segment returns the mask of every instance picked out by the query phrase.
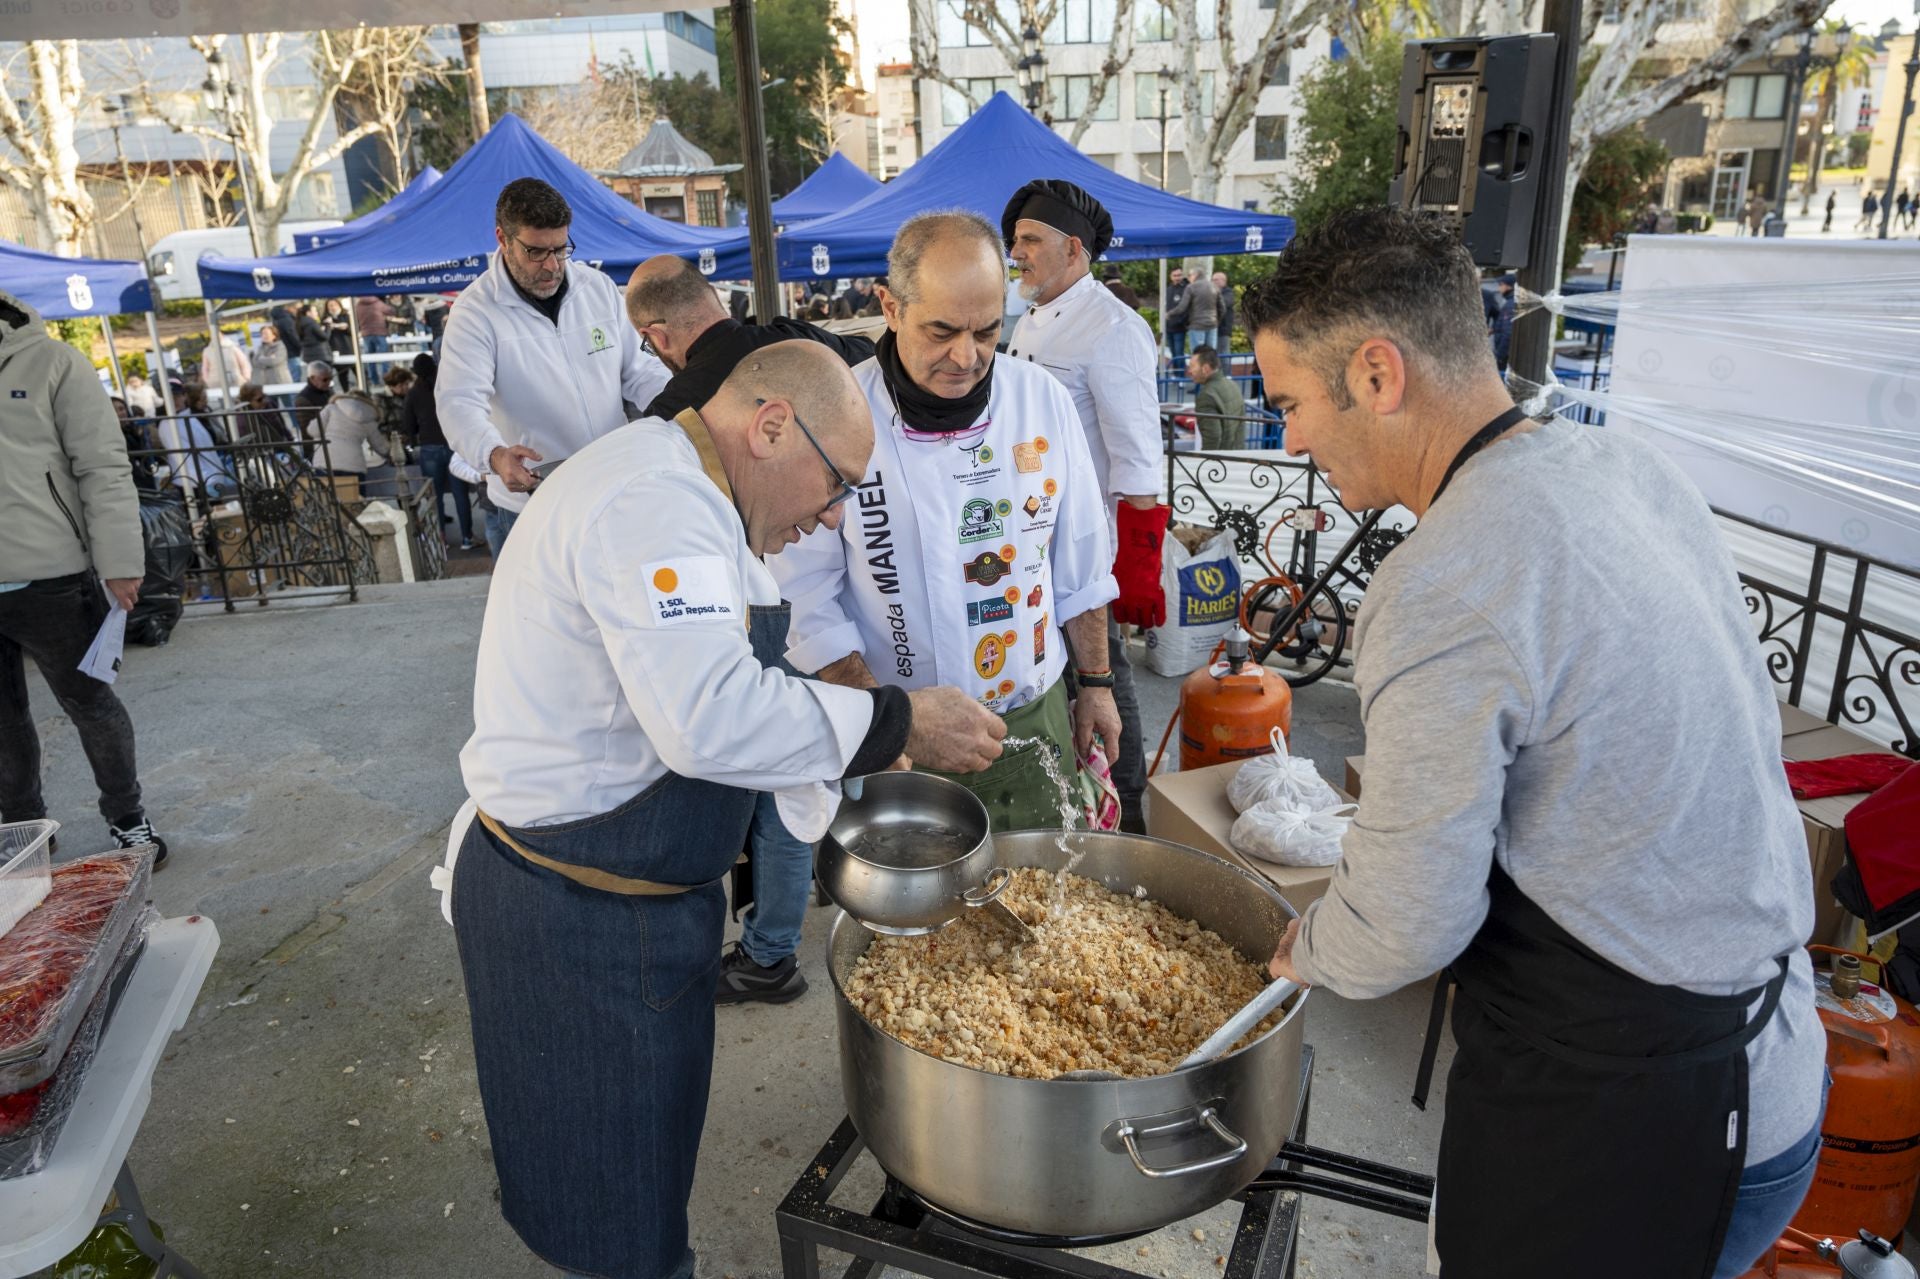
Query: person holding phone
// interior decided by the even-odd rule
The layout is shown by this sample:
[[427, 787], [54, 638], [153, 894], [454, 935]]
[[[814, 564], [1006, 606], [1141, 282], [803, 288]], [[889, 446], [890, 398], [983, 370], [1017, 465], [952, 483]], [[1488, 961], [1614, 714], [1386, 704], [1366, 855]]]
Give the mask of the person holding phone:
[[603, 272], [572, 259], [571, 208], [559, 191], [540, 179], [525, 177], [506, 184], [496, 204], [496, 251], [487, 270], [460, 295], [445, 328], [434, 400], [449, 445], [488, 471], [486, 537], [497, 555], [539, 479], [531, 467], [562, 460], [630, 419], [664, 387], [670, 375], [627, 322], [622, 292]]

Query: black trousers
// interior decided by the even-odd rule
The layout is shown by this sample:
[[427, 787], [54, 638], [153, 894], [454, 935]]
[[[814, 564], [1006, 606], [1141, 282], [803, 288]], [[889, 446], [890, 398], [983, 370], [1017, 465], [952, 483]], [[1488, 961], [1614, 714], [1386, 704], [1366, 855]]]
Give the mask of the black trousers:
[[12, 822], [40, 818], [46, 813], [42, 790], [40, 745], [28, 699], [24, 658], [31, 657], [79, 735], [100, 792], [99, 810], [110, 822], [140, 812], [142, 805], [136, 766], [134, 733], [130, 717], [110, 685], [81, 673], [78, 668], [110, 606], [85, 573], [33, 582], [24, 588], [0, 592], [0, 821]]

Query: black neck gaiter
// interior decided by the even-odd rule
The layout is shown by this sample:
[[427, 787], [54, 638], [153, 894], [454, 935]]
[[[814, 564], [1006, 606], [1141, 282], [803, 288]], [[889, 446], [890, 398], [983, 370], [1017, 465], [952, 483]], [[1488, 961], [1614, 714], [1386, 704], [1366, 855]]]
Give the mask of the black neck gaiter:
[[978, 421], [990, 398], [993, 368], [990, 363], [985, 376], [963, 396], [951, 399], [938, 396], [919, 387], [910, 377], [899, 359], [894, 333], [889, 329], [876, 343], [875, 352], [889, 390], [905, 425], [910, 429], [923, 432], [949, 434], [966, 430]]

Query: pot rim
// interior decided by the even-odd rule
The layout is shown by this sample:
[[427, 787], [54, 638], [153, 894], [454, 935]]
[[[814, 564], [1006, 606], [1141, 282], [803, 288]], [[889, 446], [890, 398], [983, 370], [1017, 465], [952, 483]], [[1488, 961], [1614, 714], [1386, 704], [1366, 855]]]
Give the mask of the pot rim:
[[[1179, 1066], [1161, 1075], [1107, 1079], [1025, 1079], [946, 1060], [909, 1044], [872, 1023], [852, 1003], [831, 960], [842, 927], [855, 927], [868, 934], [869, 943], [884, 934], [875, 933], [841, 907], [827, 937], [827, 973], [838, 1004], [873, 1032], [899, 1048], [944, 1066], [1027, 1084], [1087, 1087], [1120, 1084], [1145, 1084], [1178, 1076], [1189, 1070], [1213, 1069], [1250, 1051], [1286, 1026], [1303, 1008], [1312, 988], [1304, 985], [1294, 997], [1279, 1022], [1237, 1050], [1192, 1066]], [[1128, 840], [1155, 844], [1214, 861], [1244, 879], [1294, 918], [1300, 915], [1271, 883], [1212, 853], [1151, 836], [1125, 835]], [[1017, 834], [1059, 834], [1047, 828], [1031, 828], [1025, 831], [1002, 833], [1009, 836]], [[1068, 835], [1106, 835], [1118, 832], [1073, 831]]]
[[[838, 812], [823, 836], [823, 841], [830, 841], [839, 854], [849, 860], [885, 873], [911, 876], [947, 870], [981, 854], [983, 850], [991, 853], [994, 843], [990, 819], [983, 802], [963, 786], [948, 779], [925, 774], [908, 774], [920, 778], [930, 778], [956, 790], [971, 803], [970, 815], [977, 810], [981, 832], [973, 845], [965, 852], [946, 861], [928, 866], [903, 867], [863, 857], [853, 851], [833, 830], [838, 820]], [[888, 774], [882, 773], [863, 778], [863, 785], [871, 785]]]

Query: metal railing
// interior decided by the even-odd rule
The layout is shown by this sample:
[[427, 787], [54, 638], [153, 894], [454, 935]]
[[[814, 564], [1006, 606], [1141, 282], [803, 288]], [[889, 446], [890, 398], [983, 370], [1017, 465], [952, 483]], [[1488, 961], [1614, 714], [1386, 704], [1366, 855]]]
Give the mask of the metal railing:
[[[333, 443], [327, 439], [295, 440], [293, 415], [274, 409], [189, 413], [139, 420], [127, 427], [131, 442], [146, 445], [128, 450], [138, 484], [180, 491], [192, 520], [196, 552], [185, 595], [187, 605], [218, 605], [229, 612], [247, 599], [264, 606], [280, 591], [356, 598], [359, 585], [378, 581], [374, 538], [355, 518], [364, 504], [343, 496], [332, 466]], [[421, 577], [442, 575], [444, 547], [435, 556], [425, 542], [441, 538], [437, 512], [421, 533], [432, 488], [416, 489], [412, 477], [397, 473], [395, 503], [408, 513], [410, 547]]]
[[1870, 598], [1886, 607], [1896, 595], [1920, 601], [1920, 573], [1823, 540], [1780, 531], [1742, 516], [1715, 510], [1721, 518], [1751, 530], [1791, 560], [1805, 555], [1805, 582], [1782, 583], [1746, 571], [1740, 574], [1742, 598], [1756, 624], [1767, 667], [1785, 702], [1819, 713], [1833, 723], [1865, 729], [1898, 752], [1920, 760], [1920, 635], [1866, 615]]

